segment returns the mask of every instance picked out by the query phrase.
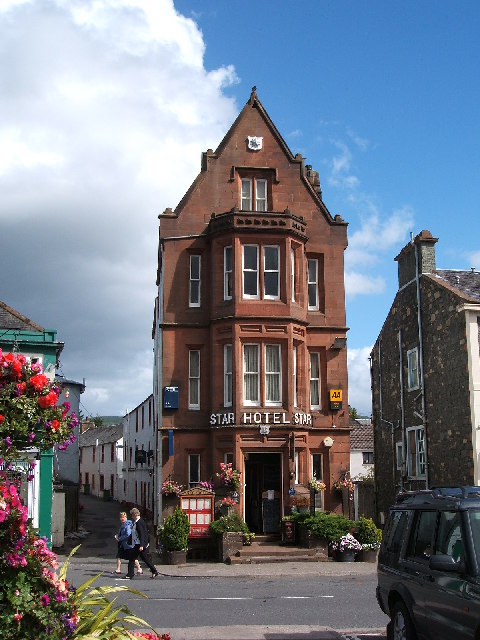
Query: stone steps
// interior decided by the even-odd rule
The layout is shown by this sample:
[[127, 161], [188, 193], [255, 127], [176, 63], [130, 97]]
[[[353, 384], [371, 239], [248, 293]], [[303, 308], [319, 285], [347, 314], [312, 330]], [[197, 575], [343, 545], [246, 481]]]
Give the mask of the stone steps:
[[314, 548], [310, 549], [291, 545], [281, 545], [278, 538], [263, 536], [258, 536], [250, 546], [245, 546], [233, 556], [229, 556], [225, 561], [229, 564], [254, 564], [267, 563], [294, 562], [325, 562], [331, 560]]

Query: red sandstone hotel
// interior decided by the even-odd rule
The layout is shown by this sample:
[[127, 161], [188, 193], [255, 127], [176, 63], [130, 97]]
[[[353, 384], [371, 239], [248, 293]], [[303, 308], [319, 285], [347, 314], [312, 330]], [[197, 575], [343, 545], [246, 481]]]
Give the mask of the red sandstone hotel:
[[[154, 324], [155, 356], [155, 401], [162, 475], [190, 487], [216, 477], [221, 462], [231, 462], [242, 474], [239, 508], [251, 530], [261, 532], [277, 528], [280, 517], [289, 513], [292, 503], [308, 494], [308, 482], [313, 475], [327, 483], [326, 492], [316, 497], [316, 507], [341, 512], [341, 498], [332, 485], [349, 467], [350, 439], [349, 430], [344, 279], [344, 252], [347, 246], [347, 224], [338, 214], [333, 218], [323, 202], [318, 175], [298, 154], [294, 157], [261, 104], [254, 88], [249, 100], [216, 150], [202, 153], [201, 171], [175, 210], [167, 209], [159, 217], [158, 294]], [[267, 527], [264, 510], [266, 497], [275, 497], [276, 512]], [[330, 400], [343, 400], [340, 408]]]

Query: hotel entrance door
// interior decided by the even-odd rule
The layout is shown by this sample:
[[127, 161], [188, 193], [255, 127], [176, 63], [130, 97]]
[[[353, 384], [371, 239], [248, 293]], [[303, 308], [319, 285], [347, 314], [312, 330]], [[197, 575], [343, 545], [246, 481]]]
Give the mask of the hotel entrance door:
[[245, 520], [251, 531], [258, 533], [276, 533], [280, 531], [281, 506], [281, 453], [248, 453], [245, 458]]

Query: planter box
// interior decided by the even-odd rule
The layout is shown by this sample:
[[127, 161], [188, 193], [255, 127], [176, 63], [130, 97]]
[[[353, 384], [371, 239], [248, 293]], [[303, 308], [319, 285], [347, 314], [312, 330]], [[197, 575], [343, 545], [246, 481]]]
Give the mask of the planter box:
[[186, 554], [187, 554], [186, 550], [173, 550], [169, 551], [164, 549], [163, 554], [163, 558], [164, 564], [171, 565], [182, 564], [186, 564]]
[[354, 562], [356, 553], [354, 550], [346, 550], [342, 552], [337, 551], [336, 554], [336, 560], [339, 562]]
[[299, 541], [301, 546], [310, 549], [317, 549], [318, 552], [328, 556], [328, 542], [325, 538], [320, 538], [309, 530], [303, 527], [300, 527]]
[[374, 563], [377, 561], [378, 551], [376, 550], [363, 550], [358, 553], [356, 560], [361, 562], [365, 562]]
[[230, 557], [238, 555], [243, 546], [243, 532], [227, 532], [222, 534], [218, 539], [218, 557], [220, 562], [225, 562]]

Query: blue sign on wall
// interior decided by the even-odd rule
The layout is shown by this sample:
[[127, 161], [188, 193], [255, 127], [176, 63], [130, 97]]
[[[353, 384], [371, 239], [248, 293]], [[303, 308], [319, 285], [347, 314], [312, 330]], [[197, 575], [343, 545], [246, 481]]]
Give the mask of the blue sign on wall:
[[178, 386], [172, 386], [168, 387], [163, 387], [163, 409], [178, 409], [179, 405], [179, 391]]

